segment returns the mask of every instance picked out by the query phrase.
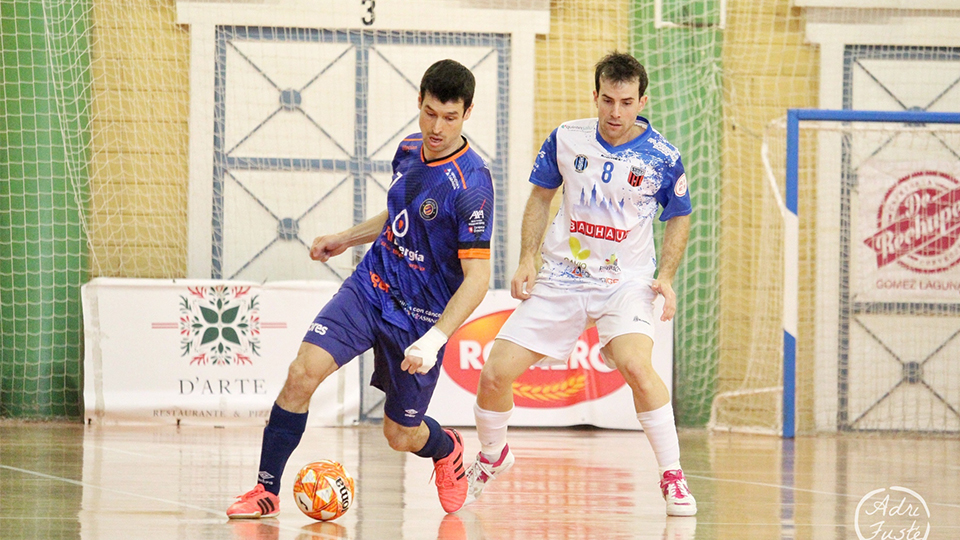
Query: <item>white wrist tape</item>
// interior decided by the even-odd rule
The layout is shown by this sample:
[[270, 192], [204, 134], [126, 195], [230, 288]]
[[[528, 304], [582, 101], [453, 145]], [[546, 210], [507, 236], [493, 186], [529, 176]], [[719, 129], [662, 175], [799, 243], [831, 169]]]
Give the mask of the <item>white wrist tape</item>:
[[417, 370], [418, 373], [424, 374], [428, 372], [433, 368], [437, 361], [437, 354], [440, 348], [447, 342], [448, 338], [442, 331], [435, 327], [431, 327], [424, 335], [408, 347], [405, 351], [406, 356], [418, 357], [422, 359], [422, 364]]

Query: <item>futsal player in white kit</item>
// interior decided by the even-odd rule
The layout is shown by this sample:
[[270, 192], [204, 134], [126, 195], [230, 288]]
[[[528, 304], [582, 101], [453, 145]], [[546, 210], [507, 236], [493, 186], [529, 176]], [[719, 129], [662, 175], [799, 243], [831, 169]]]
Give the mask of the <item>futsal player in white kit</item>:
[[[680, 153], [639, 114], [649, 99], [644, 94], [648, 80], [644, 67], [630, 55], [612, 52], [596, 65], [594, 98], [599, 117], [562, 123], [543, 143], [529, 179], [533, 186], [523, 215], [520, 262], [510, 286], [513, 297], [523, 300], [499, 333], [481, 373], [475, 408], [476, 426], [482, 449], [468, 472], [469, 485], [468, 502], [478, 498], [487, 482], [504, 473], [515, 461], [506, 440], [508, 420], [513, 408], [512, 382], [542, 358], [567, 359], [588, 322], [596, 323], [603, 361], [619, 370], [632, 390], [638, 419], [656, 455], [668, 516], [693, 516], [697, 506], [681, 470], [679, 443], [668, 389], [652, 367], [653, 327], [653, 302], [658, 294], [664, 297], [663, 321], [671, 320], [676, 311], [676, 295], [671, 284], [687, 244], [692, 209]], [[658, 206], [664, 208], [659, 219], [666, 222], [657, 278], [658, 263], [653, 238], [653, 222]], [[543, 240], [555, 191], [563, 187], [561, 206]], [[538, 249], [544, 261], [538, 270], [536, 263]]]

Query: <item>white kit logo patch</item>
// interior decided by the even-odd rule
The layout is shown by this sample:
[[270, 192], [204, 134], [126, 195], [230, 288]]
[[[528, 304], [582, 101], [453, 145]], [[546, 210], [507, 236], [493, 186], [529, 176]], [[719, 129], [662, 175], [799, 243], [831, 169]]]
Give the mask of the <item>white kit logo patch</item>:
[[395, 218], [391, 227], [395, 236], [398, 237], [404, 237], [408, 230], [409, 224], [408, 214], [406, 209], [403, 209]]
[[459, 187], [459, 183], [451, 168], [443, 169], [447, 178], [450, 182], [453, 189], [457, 189]]
[[675, 195], [679, 197], [683, 197], [687, 192], [687, 180], [684, 173], [676, 181], [674, 189]]

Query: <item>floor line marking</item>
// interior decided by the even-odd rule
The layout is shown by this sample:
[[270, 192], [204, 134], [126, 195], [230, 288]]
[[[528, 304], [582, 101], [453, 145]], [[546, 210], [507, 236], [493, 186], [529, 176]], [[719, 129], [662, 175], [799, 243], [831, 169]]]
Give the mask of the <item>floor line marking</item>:
[[[104, 492], [138, 498], [201, 511], [211, 514], [222, 515], [221, 511], [162, 498], [144, 495], [140, 493], [130, 492], [103, 487], [98, 485], [20, 468], [0, 464], [0, 469], [4, 469], [64, 483], [98, 490]], [[305, 531], [300, 527], [283, 526], [278, 520], [262, 520], [257, 523], [267, 526], [275, 527], [280, 530], [293, 531], [303, 534], [307, 533], [319, 538], [337, 539], [340, 537], [311, 531]]]
[[[796, 492], [802, 492], [814, 494], [850, 498], [857, 500], [863, 497], [852, 494], [844, 494], [796, 487], [783, 484], [778, 484], [763, 482], [757, 482], [741, 480], [719, 478], [707, 476], [684, 473], [685, 478], [694, 478], [718, 482], [725, 482], [775, 488], [781, 489], [786, 488]], [[956, 504], [936, 502], [928, 502], [928, 504], [949, 508], [955, 508], [960, 509], [960, 504]]]

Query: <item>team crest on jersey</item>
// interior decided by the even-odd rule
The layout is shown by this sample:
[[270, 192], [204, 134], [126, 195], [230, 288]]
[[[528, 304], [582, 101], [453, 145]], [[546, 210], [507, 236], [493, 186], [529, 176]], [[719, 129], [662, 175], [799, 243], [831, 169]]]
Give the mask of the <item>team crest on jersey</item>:
[[687, 181], [684, 172], [677, 180], [675, 184], [674, 189], [675, 195], [679, 197], [683, 197], [687, 192]]
[[628, 176], [628, 182], [631, 186], [635, 187], [639, 187], [643, 181], [644, 175], [643, 170], [639, 167], [632, 167]]
[[419, 209], [419, 213], [422, 219], [428, 221], [432, 220], [437, 216], [438, 212], [438, 205], [436, 200], [429, 198], [424, 200]]
[[580, 173], [584, 171], [588, 166], [588, 159], [584, 154], [580, 154], [576, 156], [574, 161], [574, 165], [576, 172]]
[[408, 214], [406, 208], [395, 217], [391, 227], [393, 232], [396, 237], [403, 237], [407, 233], [409, 224]]

